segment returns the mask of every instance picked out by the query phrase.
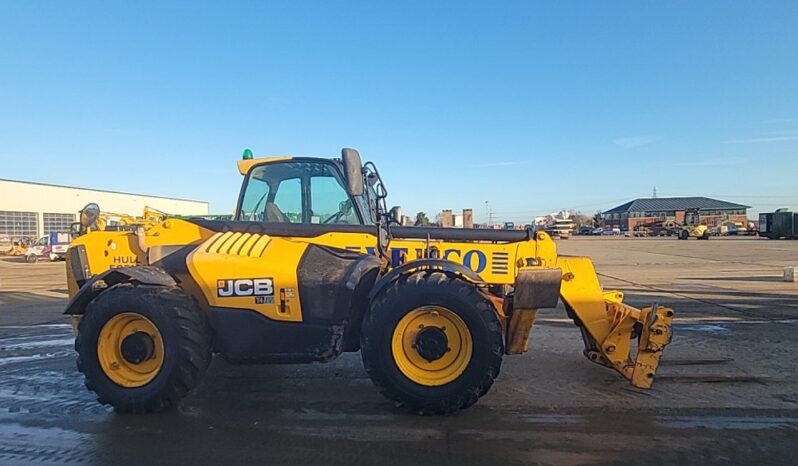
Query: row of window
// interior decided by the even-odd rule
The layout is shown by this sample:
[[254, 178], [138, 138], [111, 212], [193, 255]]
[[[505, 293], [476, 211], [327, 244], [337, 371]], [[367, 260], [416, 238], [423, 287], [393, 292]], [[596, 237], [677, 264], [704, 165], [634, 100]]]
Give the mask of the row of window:
[[53, 231], [58, 231], [63, 232], [70, 231], [70, 226], [75, 220], [76, 214], [50, 213], [43, 213], [43, 220], [44, 234]]
[[[638, 218], [652, 218], [675, 217], [677, 211], [660, 211], [656, 212], [652, 211], [650, 212], [640, 212], [616, 213], [605, 215], [605, 218], [619, 220], [617, 219]], [[746, 211], [743, 209], [731, 209], [727, 210], [701, 210], [699, 214], [706, 216], [735, 215], [746, 215]]]
[[[37, 238], [41, 235], [38, 229], [38, 214], [34, 212], [6, 211], [0, 211], [0, 235], [6, 235], [12, 238]], [[76, 214], [52, 213], [43, 213], [42, 216], [44, 230], [41, 234], [53, 231], [70, 231], [70, 224], [76, 221]]]

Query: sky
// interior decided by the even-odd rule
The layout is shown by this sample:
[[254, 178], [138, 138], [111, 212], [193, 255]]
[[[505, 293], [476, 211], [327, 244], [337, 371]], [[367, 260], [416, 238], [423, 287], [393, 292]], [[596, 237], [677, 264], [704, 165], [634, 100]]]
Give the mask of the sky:
[[400, 205], [406, 214], [473, 207], [476, 221], [505, 221], [528, 222], [535, 216], [566, 208], [593, 214], [638, 197], [661, 196], [709, 196], [752, 206], [751, 214], [783, 207], [798, 209], [798, 1], [704, 1], [698, 2], [596, 1], [320, 2], [0, 1], [0, 178], [4, 178], [207, 200], [213, 213], [231, 213], [242, 182], [235, 165], [245, 147], [260, 156], [292, 154], [339, 158], [341, 147], [352, 147], [377, 164], [389, 191], [388, 205]]

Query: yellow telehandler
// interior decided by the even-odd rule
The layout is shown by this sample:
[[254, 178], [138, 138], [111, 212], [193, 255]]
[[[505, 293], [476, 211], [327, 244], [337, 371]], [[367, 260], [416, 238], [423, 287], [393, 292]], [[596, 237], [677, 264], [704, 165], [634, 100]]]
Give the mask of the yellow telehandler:
[[[402, 215], [397, 207], [386, 209], [387, 191], [373, 162], [362, 165], [358, 151], [343, 148], [341, 159], [298, 157], [253, 158], [248, 149], [237, 165], [244, 178], [233, 220], [172, 219], [135, 231], [89, 231], [70, 243], [67, 270], [70, 300], [64, 312], [74, 319], [79, 369], [100, 401], [126, 412], [155, 412], [175, 405], [200, 381], [214, 352], [229, 360], [255, 363], [331, 361], [344, 352], [360, 351], [366, 371], [382, 393], [402, 407], [421, 414], [446, 414], [468, 407], [488, 391], [498, 375], [504, 355], [525, 353], [537, 309], [555, 307], [560, 300], [582, 333], [588, 360], [614, 369], [638, 388], [650, 388], [663, 350], [670, 341], [673, 310], [663, 307], [636, 309], [623, 303], [623, 292], [602, 290], [589, 258], [558, 256], [553, 240], [544, 232], [406, 227], [395, 225]], [[90, 226], [96, 220], [87, 214], [81, 221]]]
[[693, 237], [702, 240], [708, 240], [710, 236], [710, 232], [708, 227], [701, 218], [700, 209], [694, 208], [685, 210], [684, 223], [680, 226], [678, 234], [678, 239], [683, 240]]

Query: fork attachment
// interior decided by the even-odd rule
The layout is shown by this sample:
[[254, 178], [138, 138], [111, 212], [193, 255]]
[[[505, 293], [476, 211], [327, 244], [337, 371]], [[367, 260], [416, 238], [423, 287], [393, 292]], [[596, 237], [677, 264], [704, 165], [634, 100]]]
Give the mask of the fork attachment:
[[[671, 324], [675, 313], [672, 309], [655, 305], [640, 310], [623, 303], [623, 293], [618, 291], [602, 291], [592, 263], [589, 259], [581, 257], [568, 257], [560, 256], [556, 264], [563, 269], [561, 295], [569, 315], [582, 330], [586, 357], [595, 363], [614, 368], [638, 388], [651, 388], [664, 349], [671, 341], [672, 335]], [[632, 341], [637, 338], [636, 354], [632, 355], [633, 348]]]

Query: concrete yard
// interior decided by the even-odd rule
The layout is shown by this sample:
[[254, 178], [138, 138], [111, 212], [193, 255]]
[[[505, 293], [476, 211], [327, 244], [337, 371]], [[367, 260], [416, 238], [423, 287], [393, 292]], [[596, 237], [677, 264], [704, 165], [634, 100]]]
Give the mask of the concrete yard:
[[674, 339], [665, 354], [653, 390], [636, 390], [615, 373], [583, 358], [581, 337], [562, 309], [543, 311], [533, 332], [529, 354], [505, 357], [502, 372], [490, 392], [471, 409], [448, 417], [420, 417], [399, 412], [375, 390], [363, 369], [359, 354], [347, 354], [328, 365], [234, 366], [216, 358], [200, 387], [174, 412], [146, 416], [120, 415], [97, 403], [76, 370], [71, 327], [60, 313], [66, 301], [64, 263], [27, 264], [15, 258], [0, 258], [0, 464], [61, 463], [108, 464], [414, 464], [680, 464], [684, 463], [793, 464], [798, 448], [798, 283], [782, 282], [783, 267], [798, 264], [798, 241], [772, 241], [754, 238], [714, 238], [709, 241], [588, 237], [559, 241], [560, 253], [592, 257], [605, 287], [623, 290], [630, 305], [645, 306], [655, 302], [675, 308]]

